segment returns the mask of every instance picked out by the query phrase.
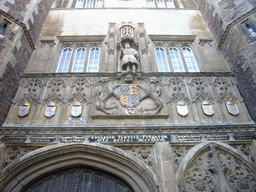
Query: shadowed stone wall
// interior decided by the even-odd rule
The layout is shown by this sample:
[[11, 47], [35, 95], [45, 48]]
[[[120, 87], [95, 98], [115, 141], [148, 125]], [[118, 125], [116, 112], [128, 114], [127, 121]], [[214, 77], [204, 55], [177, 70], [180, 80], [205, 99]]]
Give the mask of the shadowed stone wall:
[[16, 93], [20, 76], [24, 71], [34, 49], [34, 45], [40, 33], [45, 19], [48, 13], [53, 2], [53, 0], [33, 0], [35, 1], [27, 0], [17, 0], [13, 1], [7, 0], [3, 0], [0, 4], [0, 24], [4, 21], [8, 21], [9, 25], [4, 35], [0, 36], [0, 78], [0, 101], [1, 99], [0, 106], [1, 109], [0, 114], [0, 124], [1, 126], [7, 115], [9, 109], [11, 105], [11, 101]]
[[255, 23], [255, 8], [256, 2], [250, 1], [218, 0], [219, 1], [201, 0], [195, 0], [198, 5], [198, 7], [202, 14], [218, 44], [220, 49], [226, 60], [229, 64], [231, 69], [235, 74], [235, 76], [239, 90], [245, 101], [245, 103], [254, 121], [256, 121], [256, 103], [255, 99], [256, 95], [256, 69], [255, 65], [256, 49], [256, 43], [255, 45], [256, 36], [248, 34], [245, 27], [243, 23], [244, 21], [249, 20]]

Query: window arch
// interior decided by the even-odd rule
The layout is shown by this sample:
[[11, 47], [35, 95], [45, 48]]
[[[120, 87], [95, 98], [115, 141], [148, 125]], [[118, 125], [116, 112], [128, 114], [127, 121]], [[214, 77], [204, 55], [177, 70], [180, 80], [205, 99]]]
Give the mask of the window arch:
[[89, 55], [88, 66], [88, 70], [86, 71], [91, 72], [98, 72], [99, 64], [99, 50], [100, 52], [99, 48], [95, 47], [91, 49]]
[[159, 72], [169, 72], [168, 62], [167, 61], [166, 54], [164, 48], [160, 47], [158, 47], [154, 50], [156, 50], [157, 61]]
[[58, 68], [57, 72], [61, 73], [62, 72], [68, 72], [69, 67], [71, 58], [72, 50], [69, 46], [68, 48], [63, 49], [60, 59]]
[[81, 47], [76, 50], [75, 60], [74, 58], [73, 72], [83, 72], [83, 70], [85, 58], [86, 49], [82, 47]]
[[179, 51], [178, 50], [176, 47], [171, 47], [170, 49], [169, 47], [169, 52], [171, 59], [173, 70], [175, 72], [184, 72], [184, 70], [182, 62]]
[[246, 23], [248, 24], [245, 25], [248, 31], [251, 35], [255, 34], [255, 31], [250, 24]]
[[6, 23], [2, 25], [0, 30], [0, 34], [3, 35], [4, 34], [6, 30], [8, 25], [6, 24], [8, 23]]
[[189, 72], [199, 72], [199, 71], [196, 61], [194, 57], [194, 55], [191, 49], [192, 48], [187, 47], [183, 47], [182, 50], [186, 64], [188, 71]]

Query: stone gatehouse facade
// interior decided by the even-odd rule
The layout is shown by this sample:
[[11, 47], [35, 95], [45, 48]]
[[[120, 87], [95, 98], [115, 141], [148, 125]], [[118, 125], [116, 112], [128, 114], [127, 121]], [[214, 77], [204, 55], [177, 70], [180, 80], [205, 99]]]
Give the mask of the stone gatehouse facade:
[[4, 0], [0, 3], [1, 9], [0, 21], [1, 33], [0, 39], [1, 63], [1, 104], [2, 108], [0, 134], [0, 191], [11, 192], [23, 191], [44, 192], [62, 191], [71, 192], [89, 191], [148, 192], [188, 192], [207, 191], [220, 192], [233, 191], [250, 192], [256, 190], [256, 143], [254, 75], [255, 46], [254, 41], [256, 36], [255, 5], [254, 1], [204, 0], [58, 0], [53, 2], [49, 0], [19, 1]]

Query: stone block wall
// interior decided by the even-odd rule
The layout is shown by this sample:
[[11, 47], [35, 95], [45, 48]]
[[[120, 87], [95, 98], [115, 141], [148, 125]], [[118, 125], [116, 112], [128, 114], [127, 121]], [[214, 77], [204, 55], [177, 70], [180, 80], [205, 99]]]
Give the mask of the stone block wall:
[[0, 114], [0, 124], [2, 124], [7, 115], [7, 114], [12, 103], [12, 100], [17, 90], [20, 78], [20, 77], [26, 66], [31, 56], [32, 50], [26, 39], [25, 34], [21, 39], [21, 45], [23, 45], [19, 48], [15, 47], [12, 52], [13, 55], [16, 61], [16, 62], [15, 66], [11, 66], [10, 62], [7, 63], [5, 71], [0, 79], [0, 91], [1, 89], [0, 96], [0, 109], [1, 107]]
[[1, 99], [0, 105], [1, 109], [0, 114], [0, 126], [3, 123], [6, 116], [11, 105], [11, 101], [15, 95], [18, 87], [18, 83], [20, 79], [20, 75], [23, 73], [34, 49], [34, 45], [40, 33], [45, 19], [48, 13], [53, 2], [53, 0], [33, 0], [18, 0], [12, 1], [8, 0], [4, 0], [0, 2], [0, 22], [7, 20], [10, 24], [4, 34], [0, 36], [0, 60], [1, 64], [0, 73], [0, 101]]
[[[255, 59], [256, 55], [255, 48], [256, 44], [255, 43], [256, 37], [248, 35], [245, 31], [245, 27], [241, 24], [246, 20], [251, 18], [255, 18], [255, 13], [248, 14], [249, 11], [255, 9], [255, 2], [249, 1], [217, 0], [219, 1], [199, 0], [195, 0], [198, 5], [198, 7], [201, 12], [219, 47], [226, 60], [229, 64], [231, 71], [235, 73], [235, 78], [237, 81], [237, 85], [240, 92], [245, 101], [245, 103], [253, 120], [256, 121], [256, 103], [255, 99], [256, 95], [256, 80]], [[224, 35], [227, 35], [224, 41], [223, 40]]]

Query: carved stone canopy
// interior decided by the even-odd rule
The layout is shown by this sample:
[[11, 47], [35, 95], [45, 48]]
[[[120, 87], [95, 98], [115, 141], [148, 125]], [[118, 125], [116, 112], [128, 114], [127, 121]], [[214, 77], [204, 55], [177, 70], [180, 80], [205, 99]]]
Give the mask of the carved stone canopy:
[[129, 42], [130, 43], [134, 43], [135, 41], [135, 31], [134, 27], [133, 27], [129, 24], [124, 24], [120, 29], [120, 37], [121, 43]]

